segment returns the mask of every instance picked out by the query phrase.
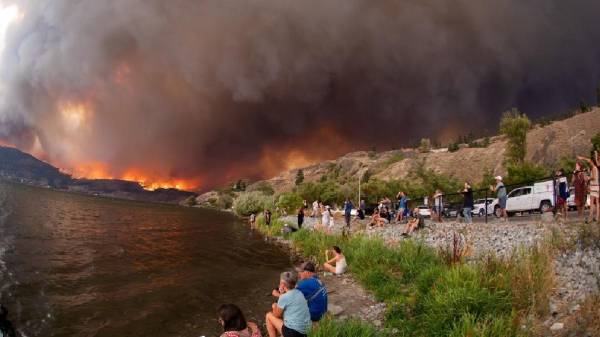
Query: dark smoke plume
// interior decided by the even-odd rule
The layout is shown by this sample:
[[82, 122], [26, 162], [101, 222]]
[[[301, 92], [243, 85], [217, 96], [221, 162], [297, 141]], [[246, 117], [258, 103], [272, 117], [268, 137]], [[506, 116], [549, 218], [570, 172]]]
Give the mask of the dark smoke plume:
[[287, 153], [300, 153], [310, 159], [331, 157], [352, 149], [400, 147], [421, 138], [495, 129], [501, 112], [515, 106], [533, 117], [564, 110], [592, 97], [600, 78], [600, 0], [378, 0], [245, 0], [20, 0], [16, 3], [26, 16], [10, 28], [1, 63], [0, 139], [28, 150], [38, 146], [52, 162], [68, 167], [90, 162], [105, 162], [117, 174], [133, 167], [165, 177], [200, 178], [205, 187], [241, 177], [270, 175], [286, 165]]

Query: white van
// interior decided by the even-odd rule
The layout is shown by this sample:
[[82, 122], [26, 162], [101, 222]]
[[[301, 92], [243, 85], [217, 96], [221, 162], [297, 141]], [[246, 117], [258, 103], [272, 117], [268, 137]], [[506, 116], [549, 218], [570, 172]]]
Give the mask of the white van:
[[[517, 212], [529, 212], [538, 211], [543, 213], [549, 211], [554, 205], [554, 195], [553, 180], [536, 183], [532, 186], [519, 187], [512, 190], [508, 195], [506, 209], [508, 214], [511, 215]], [[498, 201], [497, 197], [492, 204], [496, 216], [500, 216]]]

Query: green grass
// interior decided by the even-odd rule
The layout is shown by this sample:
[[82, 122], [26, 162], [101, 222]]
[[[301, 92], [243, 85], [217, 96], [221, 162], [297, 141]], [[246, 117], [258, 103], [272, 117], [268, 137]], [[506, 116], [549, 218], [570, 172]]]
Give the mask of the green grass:
[[[520, 328], [526, 318], [547, 314], [548, 303], [547, 299], [552, 285], [551, 252], [550, 245], [515, 252], [509, 259], [501, 259], [490, 256], [478, 262], [450, 264], [436, 251], [417, 241], [409, 240], [395, 247], [388, 247], [380, 240], [359, 236], [343, 237], [302, 230], [287, 235], [304, 256], [321, 263], [325, 260], [324, 251], [333, 245], [340, 246], [347, 259], [350, 273], [367, 289], [373, 292], [377, 299], [387, 304], [386, 323], [387, 331], [395, 330], [399, 336], [524, 336], [529, 334]], [[317, 331], [312, 336], [372, 336], [370, 328], [355, 322], [350, 324], [327, 321], [322, 328], [328, 333]], [[281, 222], [274, 220], [272, 227], [259, 226], [265, 235], [280, 235]], [[352, 329], [350, 334], [339, 334], [336, 329]]]
[[317, 328], [313, 329], [309, 335], [311, 337], [379, 337], [381, 335], [374, 327], [355, 319], [351, 319], [343, 322], [334, 320], [328, 317], [320, 322]]

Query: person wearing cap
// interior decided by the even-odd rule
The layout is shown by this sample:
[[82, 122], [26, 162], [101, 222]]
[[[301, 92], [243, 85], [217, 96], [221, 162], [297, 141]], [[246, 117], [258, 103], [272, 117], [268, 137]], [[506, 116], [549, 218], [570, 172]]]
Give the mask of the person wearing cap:
[[[312, 322], [318, 322], [324, 316], [327, 311], [328, 305], [328, 300], [327, 291], [323, 283], [318, 277], [316, 273], [316, 265], [311, 261], [306, 261], [295, 269], [298, 273], [299, 281], [296, 288], [302, 292], [307, 302]], [[280, 297], [281, 295], [276, 288], [273, 292], [273, 296]]]
[[508, 219], [507, 213], [506, 211], [507, 195], [506, 188], [502, 181], [504, 179], [500, 176], [496, 176], [495, 178], [496, 182], [496, 186], [490, 186], [491, 190], [497, 193], [498, 203], [501, 212], [501, 216], [506, 222]]
[[267, 313], [265, 320], [269, 337], [277, 337], [279, 333], [284, 337], [306, 337], [312, 325], [311, 318], [307, 302], [302, 292], [296, 288], [298, 278], [295, 272], [288, 271], [281, 273], [278, 291], [280, 295], [277, 303], [273, 303], [271, 312]]

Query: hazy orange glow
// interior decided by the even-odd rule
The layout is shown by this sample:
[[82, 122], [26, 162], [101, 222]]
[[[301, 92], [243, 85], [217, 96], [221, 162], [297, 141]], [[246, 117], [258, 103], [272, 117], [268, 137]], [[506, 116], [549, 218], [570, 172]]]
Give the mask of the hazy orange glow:
[[92, 162], [78, 165], [74, 168], [72, 173], [75, 178], [98, 179], [119, 179], [138, 182], [144, 189], [151, 190], [155, 190], [161, 188], [165, 189], [174, 188], [182, 190], [192, 190], [197, 188], [200, 184], [200, 179], [179, 179], [175, 178], [171, 179], [167, 179], [163, 178], [158, 175], [146, 173], [142, 170], [138, 169], [129, 169], [121, 174], [114, 174], [107, 164], [99, 162]]
[[128, 83], [129, 78], [131, 74], [131, 67], [126, 63], [121, 63], [117, 68], [115, 71], [114, 76], [114, 80], [117, 84], [122, 85], [124, 85]]
[[58, 111], [60, 112], [65, 128], [71, 131], [76, 131], [84, 125], [87, 120], [91, 117], [92, 113], [91, 107], [85, 103], [77, 103], [69, 101], [58, 103]]

